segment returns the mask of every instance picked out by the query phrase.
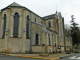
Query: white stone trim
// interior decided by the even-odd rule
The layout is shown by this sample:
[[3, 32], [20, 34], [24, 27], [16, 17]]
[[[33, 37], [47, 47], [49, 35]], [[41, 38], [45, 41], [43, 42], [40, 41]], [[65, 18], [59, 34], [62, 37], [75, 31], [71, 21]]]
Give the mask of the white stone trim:
[[20, 30], [21, 20], [19, 15], [19, 25], [18, 32], [18, 36], [19, 38], [21, 33], [20, 32], [21, 28]]
[[14, 18], [13, 17], [15, 16], [12, 16], [12, 35], [11, 35], [13, 38], [13, 34], [14, 26]]
[[4, 22], [2, 17], [2, 24], [1, 33], [1, 37], [2, 39], [3, 32], [3, 28]]
[[51, 46], [52, 44], [52, 33], [50, 31], [51, 39]]
[[20, 11], [19, 13], [16, 9], [16, 11], [14, 11], [12, 15], [13, 15], [14, 18], [15, 13], [18, 13], [20, 17], [20, 14], [21, 16]]
[[47, 35], [47, 43], [49, 46], [48, 39], [48, 32]]
[[40, 44], [40, 35], [39, 37], [39, 46]]
[[34, 46], [35, 44], [35, 33], [34, 35]]

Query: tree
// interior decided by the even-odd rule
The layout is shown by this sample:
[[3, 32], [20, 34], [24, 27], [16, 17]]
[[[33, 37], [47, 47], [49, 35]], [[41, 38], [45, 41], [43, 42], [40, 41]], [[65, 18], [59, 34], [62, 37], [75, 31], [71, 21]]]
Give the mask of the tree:
[[77, 23], [74, 22], [74, 18], [75, 20], [74, 15], [72, 15], [71, 18], [72, 18], [71, 21], [71, 31], [70, 29], [71, 33], [70, 34], [72, 38], [73, 44], [73, 45], [78, 44], [79, 44], [80, 40], [80, 31]]

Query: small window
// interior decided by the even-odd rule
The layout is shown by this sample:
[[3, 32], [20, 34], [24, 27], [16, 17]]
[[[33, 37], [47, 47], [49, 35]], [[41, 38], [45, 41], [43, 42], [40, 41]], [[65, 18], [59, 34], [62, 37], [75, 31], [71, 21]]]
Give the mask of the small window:
[[36, 23], [36, 19], [35, 17], [35, 21]]
[[48, 34], [49, 45], [51, 45], [50, 36], [50, 34]]
[[51, 27], [51, 23], [49, 21], [48, 26]]
[[29, 16], [27, 16], [26, 21], [26, 36], [29, 40]]
[[39, 45], [39, 37], [38, 32], [35, 36], [35, 44], [38, 45]]
[[43, 22], [40, 23], [43, 24]]

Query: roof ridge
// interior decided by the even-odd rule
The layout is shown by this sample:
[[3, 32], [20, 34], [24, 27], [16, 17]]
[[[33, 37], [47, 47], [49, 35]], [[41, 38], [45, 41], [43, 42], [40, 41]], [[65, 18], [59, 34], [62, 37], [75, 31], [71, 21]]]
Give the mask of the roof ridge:
[[11, 3], [9, 6], [13, 7], [11, 6], [15, 7], [13, 6], [20, 7], [25, 7], [23, 6], [22, 6], [19, 4], [15, 2]]
[[42, 18], [54, 15], [57, 15], [55, 14], [50, 14], [52, 15], [48, 15], [43, 17]]

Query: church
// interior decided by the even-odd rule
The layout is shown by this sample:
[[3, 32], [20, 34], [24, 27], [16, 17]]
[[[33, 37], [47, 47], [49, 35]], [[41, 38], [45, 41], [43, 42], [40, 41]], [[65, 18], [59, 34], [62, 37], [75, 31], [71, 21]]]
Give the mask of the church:
[[64, 17], [62, 17], [61, 12], [57, 12], [54, 14], [42, 17], [41, 17], [27, 8], [18, 4], [15, 2], [13, 2], [13, 3], [6, 7], [2, 9], [1, 8], [0, 15], [0, 52], [15, 53], [25, 53], [29, 52], [38, 53], [43, 51], [44, 52], [50, 53], [57, 52], [64, 52], [66, 48], [65, 47], [65, 37], [64, 22]]

